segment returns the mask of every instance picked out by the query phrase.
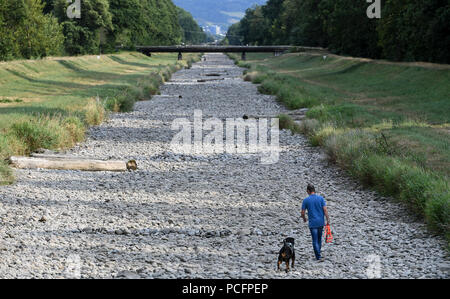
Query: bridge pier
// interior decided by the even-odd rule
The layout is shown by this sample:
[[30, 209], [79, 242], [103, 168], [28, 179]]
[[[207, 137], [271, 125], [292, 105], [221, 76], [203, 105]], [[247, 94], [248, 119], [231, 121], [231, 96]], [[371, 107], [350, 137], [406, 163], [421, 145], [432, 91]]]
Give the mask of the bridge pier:
[[242, 52], [241, 60], [245, 61], [246, 59], [246, 52]]
[[178, 55], [178, 60], [183, 60], [183, 57], [181, 52], [179, 52]]

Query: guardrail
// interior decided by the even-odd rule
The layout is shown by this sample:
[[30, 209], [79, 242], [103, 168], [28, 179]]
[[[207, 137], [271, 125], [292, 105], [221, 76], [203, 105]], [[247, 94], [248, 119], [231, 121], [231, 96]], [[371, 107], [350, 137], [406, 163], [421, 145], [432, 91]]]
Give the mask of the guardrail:
[[190, 46], [136, 46], [136, 50], [148, 56], [151, 56], [151, 53], [157, 53], [166, 52], [179, 53], [178, 58], [180, 61], [182, 58], [182, 53], [242, 53], [242, 59], [245, 60], [246, 58], [246, 53], [251, 52], [273, 52], [276, 56], [282, 53], [289, 51], [295, 51], [299, 52], [306, 51], [326, 51], [326, 49], [317, 47], [289, 46], [281, 46], [277, 45], [273, 46], [211, 46], [194, 45]]

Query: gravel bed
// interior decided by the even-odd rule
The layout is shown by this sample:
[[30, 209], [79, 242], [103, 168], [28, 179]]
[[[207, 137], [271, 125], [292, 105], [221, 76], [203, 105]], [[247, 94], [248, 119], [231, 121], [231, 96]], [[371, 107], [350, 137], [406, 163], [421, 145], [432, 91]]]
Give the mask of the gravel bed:
[[[409, 213], [403, 206], [362, 187], [336, 167], [327, 163], [319, 149], [311, 147], [305, 138], [285, 130], [280, 132], [280, 157], [278, 163], [262, 164], [257, 154], [180, 154], [171, 150], [170, 143], [177, 131], [171, 129], [173, 120], [179, 118], [193, 119], [194, 110], [201, 110], [204, 118], [240, 118], [244, 115], [276, 115], [286, 110], [271, 96], [258, 94], [256, 86], [241, 79], [243, 69], [237, 67], [224, 54], [206, 54], [206, 61], [195, 63], [192, 68], [179, 71], [161, 89], [162, 95], [145, 102], [139, 102], [132, 113], [113, 114], [100, 126], [91, 128], [88, 139], [66, 153], [71, 155], [107, 159], [136, 159], [139, 171], [120, 173], [40, 170], [16, 170], [17, 184], [0, 188], [0, 278], [328, 278], [449, 278], [450, 266], [443, 239], [428, 232], [424, 223]], [[300, 219], [301, 203], [308, 181], [327, 199], [335, 242], [323, 245], [324, 262], [314, 261], [309, 229]], [[277, 254], [285, 237], [294, 237], [296, 241], [296, 266], [290, 273], [276, 272]], [[214, 72], [221, 76], [207, 76]], [[215, 80], [203, 82], [198, 79]]]

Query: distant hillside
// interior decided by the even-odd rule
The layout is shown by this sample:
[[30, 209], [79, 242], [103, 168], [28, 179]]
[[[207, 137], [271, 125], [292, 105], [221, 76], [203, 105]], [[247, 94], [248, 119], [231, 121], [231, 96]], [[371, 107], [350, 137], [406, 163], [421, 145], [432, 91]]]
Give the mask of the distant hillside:
[[198, 23], [202, 26], [220, 26], [223, 33], [225, 33], [229, 26], [239, 21], [245, 14], [245, 10], [255, 4], [261, 5], [266, 3], [267, 0], [172, 0], [175, 4], [191, 13]]

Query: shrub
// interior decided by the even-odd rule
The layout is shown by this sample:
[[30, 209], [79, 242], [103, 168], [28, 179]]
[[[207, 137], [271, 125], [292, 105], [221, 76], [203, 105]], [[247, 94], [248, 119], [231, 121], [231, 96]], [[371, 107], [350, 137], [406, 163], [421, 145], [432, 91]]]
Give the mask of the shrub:
[[83, 140], [85, 136], [85, 127], [82, 121], [77, 117], [72, 116], [64, 119], [61, 124], [62, 128], [64, 129], [63, 132], [64, 137], [60, 140], [64, 140], [64, 144], [61, 145], [64, 147], [69, 147], [74, 144], [78, 142]]
[[353, 162], [363, 155], [377, 152], [377, 147], [375, 135], [369, 131], [357, 129], [353, 130], [347, 130], [337, 129], [330, 125], [326, 126], [322, 126], [321, 129], [316, 129], [316, 133], [311, 138], [316, 145], [323, 145], [327, 153], [331, 160], [347, 168], [351, 166]]
[[176, 71], [180, 66], [178, 65], [171, 65], [170, 67], [166, 67], [162, 69], [157, 73], [152, 73], [149, 78], [142, 81], [138, 83], [138, 86], [128, 86], [121, 90], [114, 96], [105, 100], [104, 104], [104, 108], [107, 110], [117, 112], [129, 112], [133, 110], [136, 101], [145, 100], [149, 98], [149, 95], [154, 95], [159, 93], [159, 85], [166, 81], [170, 79], [172, 72]]
[[98, 125], [104, 120], [105, 116], [105, 109], [103, 105], [98, 101], [94, 99], [90, 99], [92, 100], [89, 100], [84, 110], [85, 121], [87, 125]]
[[5, 161], [0, 161], [0, 186], [3, 185], [11, 184], [14, 182], [14, 178], [12, 170], [9, 168]]
[[10, 147], [8, 135], [0, 134], [0, 160], [6, 159], [8, 157], [12, 155], [11, 147]]
[[448, 242], [450, 242], [450, 189], [447, 182], [443, 180], [441, 180], [434, 186], [439, 185], [440, 187], [429, 190], [433, 193], [429, 194], [427, 191], [428, 200], [426, 204], [425, 211], [425, 215], [428, 222], [431, 228], [444, 234]]
[[251, 74], [251, 81], [255, 84], [260, 84], [265, 81], [268, 77], [268, 75], [264, 73], [254, 72], [253, 72], [249, 74]]
[[150, 76], [143, 85], [144, 94], [149, 95], [155, 95], [159, 93], [159, 87], [163, 82], [161, 77], [157, 74], [151, 74]]
[[173, 65], [166, 67], [161, 70], [160, 73], [161, 76], [163, 80], [163, 82], [165, 82], [169, 81], [172, 75], [172, 73], [179, 69], [180, 66], [178, 65]]
[[[306, 108], [311, 107], [317, 104], [318, 100], [307, 95], [302, 93], [289, 91], [291, 93], [286, 96], [286, 94], [280, 93], [278, 93], [278, 95], [279, 101], [284, 102], [287, 107], [291, 109], [295, 109]], [[280, 90], [283, 91], [284, 89]]]
[[238, 66], [242, 68], [247, 68], [247, 69], [251, 68], [251, 64], [246, 62], [240, 61], [237, 62], [237, 66]]
[[252, 73], [248, 75], [252, 80], [253, 83], [261, 83], [261, 85], [257, 88], [260, 93], [272, 95], [276, 95], [279, 102], [283, 103], [290, 109], [297, 109], [309, 107], [313, 107], [319, 103], [318, 99], [314, 98], [307, 94], [304, 88], [297, 86], [291, 82], [292, 80], [290, 78], [270, 73], [262, 73], [252, 74]]
[[320, 127], [320, 122], [315, 119], [306, 119], [302, 121], [300, 125], [300, 132], [304, 134], [309, 137], [312, 137], [315, 133]]
[[39, 119], [41, 120], [30, 122], [32, 121], [23, 121], [13, 124], [10, 129], [12, 134], [20, 140], [26, 145], [26, 152], [30, 153], [40, 148], [52, 148], [58, 145], [60, 142], [58, 134], [55, 130], [48, 125], [48, 120]]
[[321, 104], [311, 108], [312, 109], [308, 110], [307, 115], [309, 118], [313, 118], [322, 121], [328, 121], [332, 119], [332, 116], [330, 112], [329, 107], [323, 104]]
[[115, 96], [107, 99], [105, 103], [105, 108], [108, 110], [116, 112], [129, 112], [133, 110], [135, 102], [136, 102], [135, 98], [132, 97], [125, 93], [121, 93], [121, 94]]
[[359, 179], [365, 184], [373, 187], [380, 193], [391, 196], [402, 201], [412, 210], [417, 214], [425, 216], [427, 223], [431, 229], [445, 234], [447, 241], [450, 241], [450, 235], [448, 229], [450, 225], [450, 198], [448, 182], [444, 179], [421, 168], [411, 165], [400, 159], [377, 154], [361, 154], [359, 158], [355, 159], [349, 169], [351, 174]]
[[280, 84], [277, 82], [271, 79], [267, 79], [263, 81], [259, 87], [258, 85], [258, 91], [263, 94], [274, 95], [276, 95], [281, 88]]
[[144, 100], [145, 98], [143, 88], [136, 86], [131, 86], [133, 85], [126, 87], [123, 91], [123, 93], [127, 95], [129, 97], [134, 99], [134, 101]]
[[247, 70], [245, 70], [244, 73], [244, 81], [252, 82], [256, 84], [259, 84], [260, 82], [259, 83], [255, 82], [256, 80], [255, 81], [256, 77], [260, 74], [257, 72], [250, 72]]
[[300, 131], [300, 126], [296, 123], [293, 120], [289, 115], [284, 114], [281, 114], [278, 116], [279, 120], [279, 128], [282, 129], [286, 129], [290, 130], [294, 133], [299, 133]]
[[320, 129], [316, 129], [315, 132], [310, 138], [311, 143], [315, 146], [324, 145], [327, 138], [331, 136], [336, 136], [336, 128], [329, 124], [323, 124]]
[[145, 95], [154, 95], [158, 94], [159, 90], [158, 86], [157, 86], [152, 83], [148, 83], [143, 87], [143, 91]]

